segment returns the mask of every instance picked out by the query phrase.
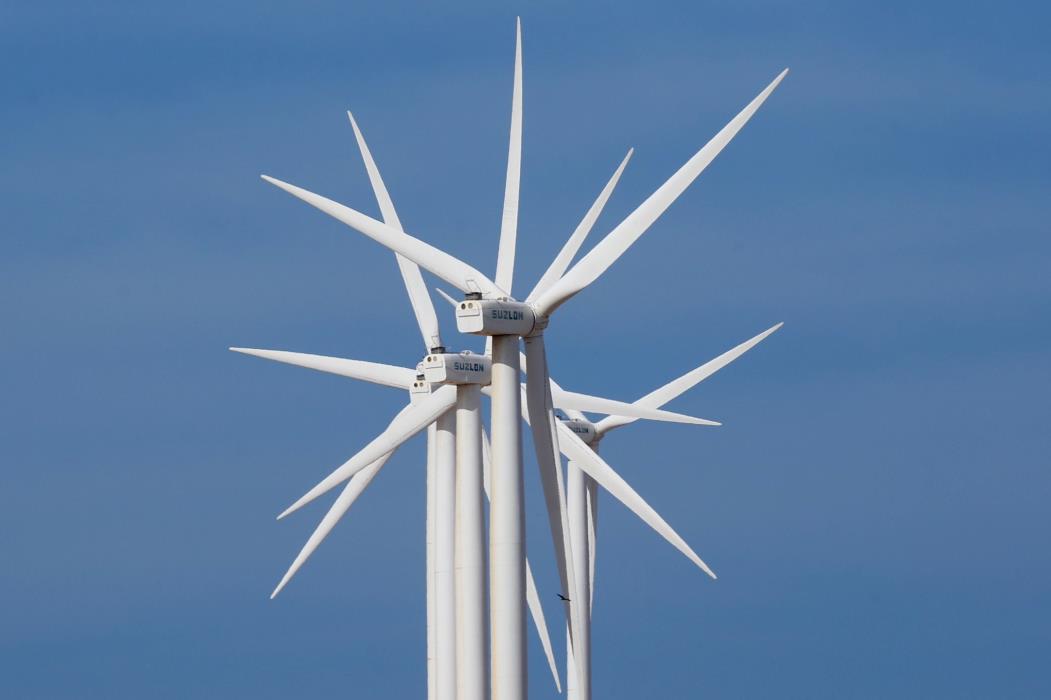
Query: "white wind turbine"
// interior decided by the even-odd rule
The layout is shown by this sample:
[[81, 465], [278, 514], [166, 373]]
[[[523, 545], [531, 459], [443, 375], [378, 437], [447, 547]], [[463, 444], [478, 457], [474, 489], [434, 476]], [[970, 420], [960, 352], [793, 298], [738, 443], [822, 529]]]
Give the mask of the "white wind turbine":
[[[294, 353], [237, 349], [247, 353], [410, 390], [410, 404], [399, 417], [417, 403], [433, 404], [434, 419], [427, 423], [427, 591], [428, 697], [444, 700], [456, 697], [458, 683], [461, 687], [460, 697], [483, 697], [487, 688], [488, 653], [485, 605], [484, 523], [481, 502], [481, 463], [479, 387], [488, 381], [488, 364], [444, 352], [436, 316], [418, 267], [398, 254], [397, 260], [428, 354], [421, 371]], [[354, 476], [316, 529], [272, 594], [276, 596], [322, 541], [393, 454], [392, 448]], [[353, 116], [348, 113], [365, 165], [385, 222], [400, 229], [400, 222], [390, 197]], [[557, 684], [558, 677], [539, 600], [530, 599], [530, 607]], [[458, 363], [473, 370], [454, 372], [456, 389], [443, 388], [444, 398], [428, 400], [430, 392], [450, 378], [446, 371]], [[456, 412], [446, 402], [455, 393]], [[427, 380], [427, 373], [447, 376], [432, 376], [433, 383]]]
[[[466, 550], [468, 561], [484, 555], [476, 543], [484, 537], [480, 507], [475, 507], [482, 472], [473, 470], [473, 445], [478, 442], [477, 397], [468, 396], [474, 405], [463, 409], [464, 392], [487, 392], [488, 358], [444, 352], [434, 311], [416, 264], [397, 255], [399, 266], [428, 354], [417, 370], [390, 365], [284, 351], [230, 348], [238, 352], [410, 391], [410, 404], [419, 402], [444, 383], [457, 384], [457, 409], [454, 421], [451, 407], [428, 424], [428, 634], [429, 688], [434, 697], [448, 697], [464, 679], [483, 674], [487, 666], [485, 658], [485, 600], [483, 576], [464, 580], [473, 571], [462, 555]], [[276, 597], [380, 471], [399, 443], [393, 442], [393, 448], [354, 474], [271, 595]], [[556, 405], [564, 410], [617, 411], [638, 418], [698, 423], [700, 419], [576, 393], [557, 390]], [[401, 228], [391, 199], [355, 119], [348, 113], [371, 183], [385, 221]], [[560, 690], [557, 670], [534, 581], [526, 563], [527, 600], [551, 669]], [[586, 231], [595, 220], [624, 166], [624, 162], [577, 229]], [[483, 366], [475, 372], [456, 368], [466, 362]], [[476, 690], [485, 687], [484, 676], [471, 685]], [[471, 645], [476, 646], [474, 658], [469, 654]], [[477, 695], [465, 690], [461, 695]]]
[[[567, 699], [572, 700], [590, 700], [591, 658], [591, 611], [594, 593], [595, 559], [597, 536], [597, 484], [571, 459], [567, 465], [567, 508], [575, 570], [588, 572], [577, 577], [577, 589], [572, 593], [582, 601], [586, 601], [585, 619], [576, 644], [567, 648]], [[676, 398], [738, 358], [780, 328], [784, 323], [779, 323], [659, 388], [634, 402], [638, 406], [658, 408]], [[610, 415], [596, 423], [591, 422], [582, 412], [571, 409], [566, 411], [568, 419], [561, 422], [560, 429], [569, 429], [593, 451], [597, 452], [601, 440], [611, 430], [634, 422], [636, 418]]]
[[[577, 588], [570, 593], [581, 601], [587, 601], [583, 623], [575, 644], [567, 628], [567, 697], [571, 700], [588, 700], [590, 696], [591, 664], [591, 610], [593, 601], [597, 520], [597, 483], [571, 459], [567, 465], [567, 515], [575, 570], [588, 573], [579, 575], [576, 580]], [[634, 402], [633, 407], [658, 409], [738, 358], [781, 327], [784, 323], [779, 323]], [[597, 453], [600, 439], [611, 430], [638, 420], [638, 416], [608, 415], [597, 424], [590, 421], [579, 409], [563, 409], [568, 417], [559, 424], [559, 430], [570, 430], [593, 451]], [[487, 494], [490, 467], [488, 441], [483, 435], [484, 470]], [[575, 249], [565, 255], [576, 237], [576, 232], [556, 259], [569, 261], [575, 253]], [[554, 398], [565, 393], [552, 377], [550, 383]], [[439, 292], [453, 307], [459, 304], [439, 288]], [[535, 584], [530, 580], [530, 594], [535, 596]], [[554, 404], [560, 408], [557, 397]], [[528, 365], [522, 357], [523, 367]]]
[[[524, 631], [525, 569], [521, 447], [518, 338], [524, 338], [531, 371], [527, 375], [526, 399], [563, 589], [576, 590], [565, 505], [565, 491], [559, 463], [559, 436], [567, 436], [563, 449], [586, 472], [711, 575], [715, 576], [685, 542], [600, 458], [555, 419], [542, 332], [554, 312], [608, 269], [652, 224], [725, 147], [785, 77], [786, 69], [669, 179], [574, 266], [546, 289], [529, 295], [523, 303], [510, 296], [517, 222], [521, 137], [521, 35], [519, 23], [511, 133], [503, 219], [495, 282], [468, 264], [413, 236], [329, 199], [269, 177], [263, 178], [416, 263], [466, 294], [456, 314], [459, 331], [492, 337], [492, 432], [493, 466], [490, 520], [490, 564], [493, 697], [497, 700], [524, 700], [526, 687]], [[355, 464], [357, 456], [309, 491], [292, 509], [298, 508], [350, 477], [369, 463]], [[416, 424], [446, 398], [428, 398], [406, 423]], [[570, 632], [581, 627], [580, 604], [569, 604]], [[360, 455], [373, 456], [367, 447]]]
[[[577, 576], [574, 597], [587, 602], [578, 641], [575, 645], [567, 638], [567, 697], [571, 700], [589, 700], [591, 673], [591, 612], [593, 599], [597, 521], [597, 483], [570, 459], [567, 465], [566, 508], [575, 571], [588, 571], [588, 575]], [[781, 327], [783, 323], [778, 324], [687, 373], [634, 402], [636, 406], [660, 408], [738, 358]], [[568, 428], [596, 453], [601, 439], [608, 431], [634, 422], [637, 418], [609, 414], [597, 424], [593, 423], [579, 410], [565, 409], [568, 419], [559, 428]], [[563, 275], [591, 229], [581, 226], [572, 234], [537, 284], [531, 296], [543, 292]], [[551, 379], [551, 389], [557, 395], [562, 389]], [[454, 306], [458, 303], [439, 289], [439, 293]], [[574, 658], [574, 646], [579, 657]]]

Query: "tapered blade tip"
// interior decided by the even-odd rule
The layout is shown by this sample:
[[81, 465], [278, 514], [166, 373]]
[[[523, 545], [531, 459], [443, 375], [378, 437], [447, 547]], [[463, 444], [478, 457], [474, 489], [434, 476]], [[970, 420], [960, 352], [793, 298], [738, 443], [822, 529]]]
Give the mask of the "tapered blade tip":
[[274, 600], [278, 594], [282, 591], [290, 579], [290, 575], [286, 573], [286, 574], [275, 588], [270, 595], [270, 600]]
[[705, 573], [713, 580], [717, 580], [717, 577], [713, 570], [702, 560], [698, 556], [695, 562], [702, 570]]

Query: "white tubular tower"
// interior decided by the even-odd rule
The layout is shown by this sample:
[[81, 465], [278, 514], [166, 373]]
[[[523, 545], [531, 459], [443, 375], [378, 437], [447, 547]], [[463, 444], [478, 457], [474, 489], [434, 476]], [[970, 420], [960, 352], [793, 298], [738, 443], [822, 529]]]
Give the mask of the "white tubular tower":
[[455, 495], [456, 439], [456, 416], [451, 412], [446, 412], [437, 421], [435, 449], [436, 473], [435, 571], [436, 643], [437, 662], [436, 673], [436, 700], [455, 700], [457, 687], [456, 670], [456, 606], [455, 583]]
[[476, 385], [463, 385], [458, 387], [456, 411], [456, 545], [455, 555], [457, 666], [458, 700], [485, 700], [489, 695], [489, 667], [487, 574], [486, 567], [480, 402], [480, 387]]
[[490, 522], [490, 597], [493, 700], [524, 700], [527, 696], [527, 680], [525, 630], [525, 542], [523, 478], [520, 419], [521, 410], [519, 380], [519, 337], [503, 335], [493, 337], [492, 394], [491, 400], [492, 460]]
[[588, 477], [571, 460], [567, 466], [567, 509], [576, 584], [575, 590], [571, 593], [581, 610], [583, 619], [575, 644], [567, 644], [567, 697], [573, 700], [589, 700], [591, 696], [590, 688], [591, 674], [591, 632], [589, 563], [587, 489]]

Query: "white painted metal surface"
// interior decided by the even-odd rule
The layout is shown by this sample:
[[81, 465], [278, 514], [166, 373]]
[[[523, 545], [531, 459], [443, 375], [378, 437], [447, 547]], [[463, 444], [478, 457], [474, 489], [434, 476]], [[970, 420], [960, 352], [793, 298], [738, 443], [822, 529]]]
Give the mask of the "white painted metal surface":
[[483, 506], [483, 478], [480, 391], [477, 385], [459, 386], [456, 410], [456, 544], [455, 557], [457, 665], [458, 700], [485, 700], [489, 695], [489, 661], [488, 594], [485, 543], [485, 520]]
[[[441, 416], [436, 423], [435, 457], [436, 461], [435, 555], [436, 559], [435, 579], [436, 635], [436, 692], [438, 700], [455, 700], [457, 688], [455, 562], [456, 421], [455, 412], [450, 411]], [[443, 387], [451, 390], [455, 397], [456, 389], [452, 387]]]
[[425, 379], [432, 384], [477, 385], [481, 386], [491, 384], [491, 360], [486, 356], [468, 352], [461, 353], [432, 353], [425, 357], [423, 364]]
[[426, 489], [426, 553], [425, 557], [426, 577], [426, 628], [428, 700], [437, 700], [437, 688], [436, 665], [437, 661], [436, 618], [436, 522], [437, 492], [436, 424], [432, 423], [427, 430]]
[[501, 299], [468, 299], [459, 303], [456, 309], [456, 318], [457, 328], [460, 333], [491, 336], [500, 335], [512, 335], [525, 336], [532, 332], [535, 326], [535, 317], [532, 307], [525, 303]]
[[[527, 556], [526, 561], [526, 592], [527, 606], [529, 610], [557, 690], [561, 694], [562, 688], [557, 665], [555, 661], [550, 637], [531, 566]], [[487, 499], [491, 500], [491, 474], [490, 443], [483, 428], [483, 483]]]
[[591, 697], [591, 645], [589, 559], [589, 551], [587, 537], [587, 494], [586, 475], [571, 460], [566, 468], [567, 486], [567, 505], [569, 528], [571, 537], [576, 586], [571, 595], [580, 613], [581, 621], [575, 635], [574, 644], [567, 648], [572, 652], [576, 668], [575, 676], [566, 676], [576, 681], [576, 687], [570, 691], [569, 696], [587, 700]]
[[525, 629], [525, 553], [524, 500], [521, 444], [519, 376], [519, 340], [517, 336], [497, 336], [493, 338], [492, 425], [492, 457], [490, 527], [490, 596], [492, 667], [491, 665], [492, 700], [525, 700], [527, 692]]

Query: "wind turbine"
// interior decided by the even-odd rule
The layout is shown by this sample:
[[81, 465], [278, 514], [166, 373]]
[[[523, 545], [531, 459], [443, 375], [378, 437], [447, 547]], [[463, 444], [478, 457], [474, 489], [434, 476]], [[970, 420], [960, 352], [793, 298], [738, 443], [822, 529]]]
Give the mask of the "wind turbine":
[[[397, 254], [397, 262], [428, 354], [416, 371], [388, 367], [376, 372], [362, 371], [367, 363], [268, 351], [239, 351], [372, 381], [398, 376], [400, 380], [393, 384], [410, 390], [410, 403], [399, 417], [417, 405], [435, 416], [427, 426], [427, 596], [428, 696], [433, 699], [484, 698], [488, 687], [488, 658], [482, 493], [481, 433], [479, 388], [488, 382], [488, 362], [475, 357], [446, 353], [441, 340], [436, 314], [417, 265]], [[271, 595], [277, 595], [389, 459], [393, 449], [380, 456], [352, 478]], [[400, 229], [401, 225], [392, 201], [353, 115], [347, 112], [385, 223]], [[551, 649], [541, 607], [532, 605], [532, 613], [545, 650]], [[431, 398], [432, 389], [447, 383], [456, 386], [453, 392], [442, 386], [443, 398]], [[547, 657], [557, 684], [559, 679], [550, 651]], [[450, 394], [455, 392], [455, 411], [447, 405]]]
[[[525, 569], [521, 447], [518, 338], [524, 339], [531, 371], [527, 375], [526, 399], [563, 589], [576, 589], [565, 505], [565, 490], [559, 466], [559, 437], [568, 433], [566, 450], [581, 454], [581, 468], [611, 493], [635, 494], [624, 502], [663, 534], [714, 578], [710, 569], [624, 481], [568, 429], [561, 430], [554, 417], [543, 333], [554, 311], [597, 279], [650, 227], [734, 137], [786, 75], [786, 69], [685, 164], [563, 276], [545, 289], [517, 302], [510, 294], [517, 223], [521, 136], [521, 30], [517, 28], [515, 83], [503, 220], [495, 280], [490, 279], [474, 267], [413, 236], [334, 201], [264, 175], [267, 180], [416, 263], [466, 294], [456, 313], [459, 331], [492, 337], [492, 503], [490, 513], [490, 565], [493, 692], [494, 700], [524, 700], [526, 687], [524, 632]], [[363, 468], [364, 464], [336, 471], [297, 502], [294, 508], [312, 500]], [[445, 398], [432, 400], [402, 423], [400, 430], [408, 430]], [[569, 604], [570, 632], [581, 625], [580, 604]]]
[[[475, 505], [482, 473], [475, 470], [474, 444], [480, 449], [477, 393], [487, 393], [488, 357], [444, 352], [434, 310], [415, 262], [396, 256], [428, 354], [415, 370], [390, 365], [294, 352], [240, 348], [230, 349], [246, 354], [410, 391], [410, 404], [399, 416], [445, 383], [456, 385], [457, 407], [447, 409], [428, 425], [428, 599], [429, 687], [433, 697], [447, 697], [463, 679], [487, 667], [484, 658], [484, 588], [478, 593], [478, 577], [465, 583], [463, 573], [482, 551], [475, 542], [484, 537], [480, 506]], [[273, 592], [275, 598], [372, 481], [399, 444], [353, 475]], [[679, 422], [701, 422], [695, 418], [558, 389], [555, 402], [561, 409], [628, 413], [634, 417]], [[400, 228], [395, 208], [354, 116], [348, 113], [371, 183], [385, 221]], [[560, 683], [533, 577], [527, 566], [528, 603], [557, 686]], [[585, 234], [596, 219], [628, 159], [624, 160], [576, 231]], [[474, 643], [476, 655], [451, 653]], [[464, 392], [471, 392], [470, 404], [464, 407]], [[449, 579], [454, 569], [459, 576], [455, 582]]]
[[[576, 571], [586, 571], [587, 575], [578, 576], [575, 596], [586, 603], [585, 621], [575, 645], [567, 647], [567, 699], [572, 700], [590, 700], [591, 656], [591, 612], [593, 599], [598, 505], [596, 483], [571, 458], [567, 465], [567, 511]], [[741, 356], [780, 328], [784, 323], [779, 323], [633, 402], [639, 406], [659, 408], [684, 393]], [[609, 431], [634, 422], [635, 418], [611, 415], [596, 423], [591, 422], [582, 412], [572, 409], [564, 411], [568, 417], [560, 426], [571, 431], [592, 450], [597, 453], [600, 442]], [[586, 679], [583, 684], [577, 684], [580, 678]]]

